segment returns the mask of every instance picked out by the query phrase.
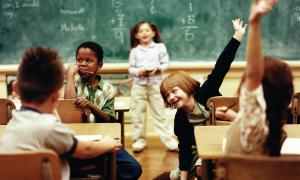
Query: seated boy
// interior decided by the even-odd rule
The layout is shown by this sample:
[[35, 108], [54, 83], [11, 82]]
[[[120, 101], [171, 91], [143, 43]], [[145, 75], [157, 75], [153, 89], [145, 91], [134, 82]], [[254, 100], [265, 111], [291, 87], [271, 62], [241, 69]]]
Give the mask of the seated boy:
[[54, 114], [54, 110], [58, 102], [59, 92], [63, 85], [64, 77], [64, 73], [63, 64], [58, 56], [57, 52], [47, 48], [38, 47], [27, 50], [24, 54], [17, 73], [17, 81], [14, 86], [21, 99], [21, 106], [20, 110], [13, 112], [13, 116], [7, 125], [3, 134], [0, 140], [0, 151], [36, 151], [45, 149], [49, 149], [55, 151], [59, 155], [61, 162], [62, 179], [66, 180], [70, 179], [70, 170], [67, 158], [70, 156], [83, 159], [96, 157], [107, 152], [116, 151], [121, 148], [121, 143], [109, 137], [105, 137], [100, 141], [80, 141], [75, 138], [71, 130], [61, 123]]
[[[75, 107], [82, 109], [85, 113], [86, 121], [93, 123], [94, 122], [112, 122], [115, 120], [114, 105], [114, 98], [115, 92], [113, 86], [107, 82], [101, 79], [101, 75], [98, 73], [103, 65], [103, 48], [97, 43], [88, 41], [79, 45], [76, 51], [76, 64], [69, 65], [67, 72], [67, 80], [65, 90], [65, 99], [76, 99], [74, 103]], [[142, 172], [141, 166], [139, 164], [128, 152], [122, 149], [116, 153], [117, 177], [119, 179], [128, 179], [133, 180], [138, 179]]]

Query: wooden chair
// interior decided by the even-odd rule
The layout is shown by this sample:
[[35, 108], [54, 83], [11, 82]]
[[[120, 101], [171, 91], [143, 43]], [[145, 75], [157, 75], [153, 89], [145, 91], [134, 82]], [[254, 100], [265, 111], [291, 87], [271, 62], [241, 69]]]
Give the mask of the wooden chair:
[[300, 176], [300, 157], [292, 157], [284, 156], [278, 157], [256, 156], [249, 156], [236, 155], [232, 156], [226, 156], [218, 160], [216, 171], [216, 180], [254, 180], [252, 179], [259, 180], [298, 180]]
[[9, 99], [2, 99], [1, 97], [0, 102], [0, 124], [2, 125], [6, 125], [11, 118], [12, 116], [12, 110], [16, 109], [16, 107], [14, 103]]
[[57, 109], [56, 107], [58, 113], [60, 117], [62, 122], [65, 123], [82, 123], [83, 121], [82, 115], [82, 111], [74, 107], [73, 103], [74, 101], [74, 99], [60, 99], [58, 104]]
[[0, 152], [0, 173], [1, 179], [11, 179], [36, 180], [61, 180], [61, 174], [60, 161], [57, 154], [55, 152], [48, 150], [44, 150], [42, 151], [10, 152]]
[[219, 120], [215, 117], [215, 112], [217, 107], [225, 106], [228, 107], [233, 106], [229, 109], [235, 110], [233, 111], [238, 112], [239, 110], [239, 102], [238, 97], [231, 97], [215, 96], [217, 97], [212, 97], [208, 99], [207, 103], [207, 107], [209, 107], [210, 111], [210, 116], [211, 120], [210, 125], [226, 125], [231, 123], [229, 121]]
[[292, 122], [293, 124], [297, 124], [300, 123], [300, 92], [296, 93], [295, 92], [292, 98], [291, 106]]

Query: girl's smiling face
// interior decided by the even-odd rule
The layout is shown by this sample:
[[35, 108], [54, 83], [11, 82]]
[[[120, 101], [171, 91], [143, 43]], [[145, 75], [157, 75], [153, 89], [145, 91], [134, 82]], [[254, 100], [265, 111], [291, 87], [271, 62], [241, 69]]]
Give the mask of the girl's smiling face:
[[171, 106], [172, 107], [177, 109], [182, 108], [184, 108], [190, 104], [189, 102], [191, 98], [181, 89], [178, 87], [176, 86], [172, 88], [167, 92], [167, 101]]
[[141, 24], [138, 30], [138, 31], [135, 36], [139, 41], [141, 45], [149, 45], [152, 41], [152, 40], [155, 35], [155, 33], [152, 29], [148, 23], [143, 23], [145, 24]]

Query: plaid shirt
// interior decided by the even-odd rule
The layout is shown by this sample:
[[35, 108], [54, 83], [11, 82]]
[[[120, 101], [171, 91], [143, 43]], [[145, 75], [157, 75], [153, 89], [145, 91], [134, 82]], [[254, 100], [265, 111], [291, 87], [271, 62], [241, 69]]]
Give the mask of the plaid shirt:
[[[115, 91], [113, 86], [109, 83], [103, 80], [101, 80], [101, 75], [97, 75], [97, 79], [99, 79], [99, 83], [96, 87], [92, 87], [89, 83], [82, 81], [82, 80], [78, 75], [75, 82], [75, 87], [77, 95], [77, 97], [81, 97], [85, 98], [91, 102], [92, 103], [97, 105], [99, 109], [107, 113], [112, 117], [115, 117], [114, 104], [114, 99]], [[86, 115], [88, 116], [88, 121], [91, 122], [96, 122], [95, 117], [90, 111], [86, 111]]]

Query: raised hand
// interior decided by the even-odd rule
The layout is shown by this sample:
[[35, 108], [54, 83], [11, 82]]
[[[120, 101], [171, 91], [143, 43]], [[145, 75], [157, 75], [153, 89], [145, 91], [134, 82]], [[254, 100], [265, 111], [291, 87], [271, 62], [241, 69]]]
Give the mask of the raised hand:
[[233, 26], [235, 31], [234, 38], [240, 41], [241, 41], [246, 31], [247, 24], [246, 23], [243, 27], [243, 21], [239, 19], [234, 19], [233, 21], [232, 19]]
[[252, 6], [251, 6], [249, 18], [249, 22], [256, 21], [258, 20], [260, 16], [270, 11], [272, 8], [277, 2], [277, 0], [253, 0]]
[[67, 75], [69, 76], [73, 76], [78, 72], [78, 68], [79, 69], [77, 64], [70, 64], [68, 67], [67, 71]]

